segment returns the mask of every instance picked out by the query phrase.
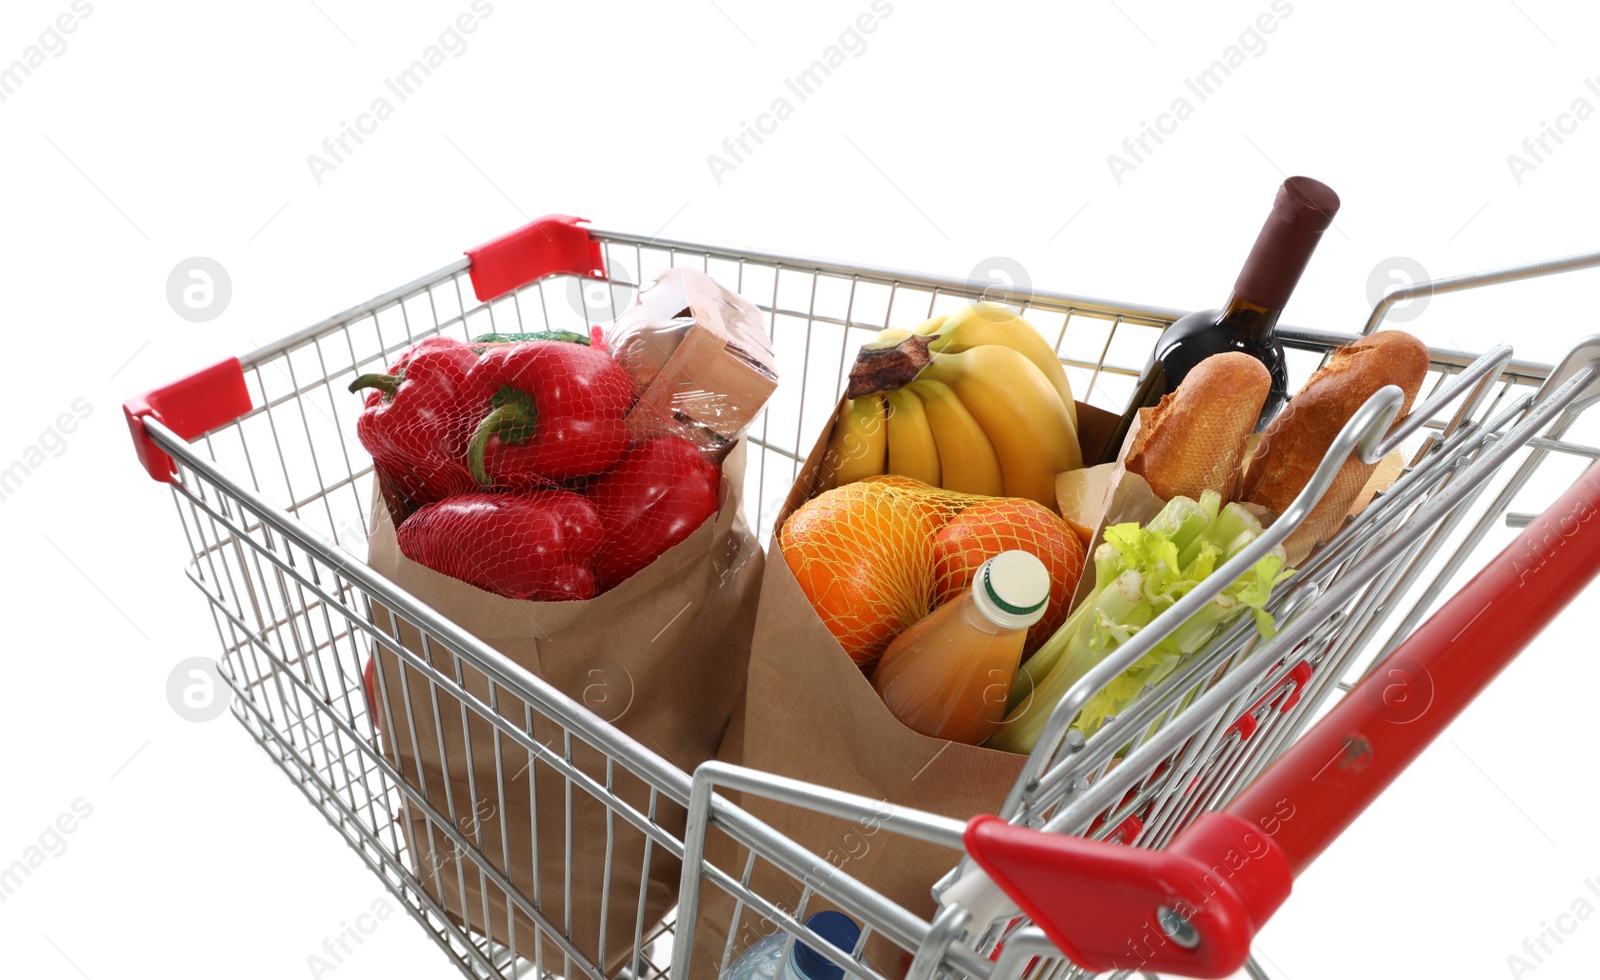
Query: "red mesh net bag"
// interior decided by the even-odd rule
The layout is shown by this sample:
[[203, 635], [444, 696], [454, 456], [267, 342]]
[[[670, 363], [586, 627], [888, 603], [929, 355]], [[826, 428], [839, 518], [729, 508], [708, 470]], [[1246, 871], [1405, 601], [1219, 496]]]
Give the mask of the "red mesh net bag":
[[687, 537], [717, 512], [722, 474], [718, 461], [727, 449], [719, 441], [715, 455], [679, 434], [630, 433], [629, 414], [636, 406], [637, 392], [632, 378], [603, 347], [560, 340], [471, 343], [434, 336], [407, 348], [385, 373], [361, 376], [350, 389], [368, 392], [356, 433], [374, 459], [405, 557], [505, 598], [546, 601], [591, 598], [619, 584]]

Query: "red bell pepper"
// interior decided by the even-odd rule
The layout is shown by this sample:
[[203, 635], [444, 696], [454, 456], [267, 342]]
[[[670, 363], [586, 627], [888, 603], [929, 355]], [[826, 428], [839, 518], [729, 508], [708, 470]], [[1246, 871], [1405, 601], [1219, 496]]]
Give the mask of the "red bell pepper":
[[431, 569], [496, 594], [517, 599], [549, 601], [590, 598], [596, 594], [596, 578], [590, 564], [603, 544], [603, 530], [595, 506], [578, 494], [561, 490], [537, 490], [524, 494], [471, 493], [446, 499], [418, 510], [402, 523], [396, 535], [402, 555]]
[[718, 510], [721, 469], [706, 460], [693, 444], [677, 436], [651, 439], [632, 447], [613, 470], [598, 479], [586, 492], [599, 513], [607, 540], [594, 565], [602, 592], [622, 582], [694, 532]]
[[473, 420], [461, 401], [469, 390], [469, 377], [479, 358], [468, 344], [442, 337], [429, 337], [407, 348], [385, 374], [362, 374], [348, 387], [351, 392], [367, 391], [365, 406], [356, 423], [357, 436], [394, 488], [415, 508], [474, 488], [464, 455]]
[[467, 464], [478, 485], [485, 488], [524, 489], [597, 474], [611, 468], [626, 449], [628, 440], [624, 418], [634, 398], [630, 377], [605, 350], [556, 341], [533, 341], [488, 347], [472, 373], [471, 398], [478, 422], [467, 450]]

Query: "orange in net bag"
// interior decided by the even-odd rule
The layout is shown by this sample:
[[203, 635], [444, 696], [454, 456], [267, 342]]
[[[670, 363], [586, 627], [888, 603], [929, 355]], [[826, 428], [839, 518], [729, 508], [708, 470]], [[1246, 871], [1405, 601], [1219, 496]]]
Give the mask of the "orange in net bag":
[[980, 498], [947, 522], [936, 535], [934, 546], [935, 605], [943, 605], [971, 585], [975, 571], [985, 561], [1007, 550], [1023, 550], [1042, 560], [1049, 574], [1051, 587], [1045, 614], [1028, 631], [1023, 650], [1024, 660], [1055, 633], [1067, 617], [1071, 600], [1085, 562], [1085, 549], [1081, 539], [1064, 520], [1033, 501], [1014, 498]]
[[1027, 653], [1049, 636], [1064, 618], [1084, 561], [1082, 543], [1061, 518], [1031, 500], [989, 497], [939, 489], [908, 477], [875, 476], [826, 491], [797, 508], [779, 531], [778, 544], [804, 595], [852, 660], [865, 671], [871, 671], [893, 638], [967, 586], [983, 561], [1009, 549], [1029, 551], [1044, 562], [1052, 580], [1051, 600], [1037, 634], [1030, 630]]

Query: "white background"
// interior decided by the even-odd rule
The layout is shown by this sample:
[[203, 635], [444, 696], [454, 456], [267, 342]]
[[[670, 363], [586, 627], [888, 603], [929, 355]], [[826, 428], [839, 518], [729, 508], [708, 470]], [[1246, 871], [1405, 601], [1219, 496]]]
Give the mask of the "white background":
[[[1014, 257], [1040, 286], [1183, 308], [1219, 303], [1284, 174], [1309, 173], [1335, 186], [1345, 203], [1291, 304], [1287, 321], [1353, 332], [1365, 318], [1369, 278], [1403, 255], [1437, 276], [1599, 248], [1600, 119], [1586, 119], [1518, 183], [1506, 158], [1580, 97], [1600, 108], [1596, 8], [1547, 0], [1419, 4], [1296, 0], [1261, 47], [1203, 104], [1184, 86], [1269, 9], [1267, 0], [940, 4], [900, 0], [854, 56], [720, 184], [705, 162], [866, 9], [868, 0], [533, 5], [498, 0], [469, 43], [319, 184], [305, 162], [465, 10], [469, 0], [125, 4], [98, 0], [67, 41], [0, 104], [0, 226], [7, 358], [0, 362], [0, 467], [21, 457], [77, 398], [94, 412], [0, 508], [5, 563], [0, 864], [10, 864], [81, 796], [94, 811], [0, 908], [0, 958], [9, 977], [307, 977], [307, 957], [384, 892], [231, 720], [190, 724], [168, 708], [164, 683], [180, 659], [216, 653], [210, 617], [181, 574], [187, 551], [167, 494], [137, 469], [118, 407], [125, 397], [271, 340], [435, 267], [534, 215], [568, 211], [612, 227], [963, 275], [985, 256]], [[1573, 905], [1600, 870], [1594, 827], [1595, 588], [1590, 590], [1300, 882], [1257, 946], [1279, 977], [1510, 975], [1507, 956]], [[1434, 344], [1475, 350], [1505, 339], [1526, 359], [1550, 360], [1594, 325], [1595, 272], [1436, 300], [1409, 327]], [[411, 920], [395, 914], [336, 971], [341, 979], [454, 975]], [[215, 258], [232, 275], [231, 305], [208, 324], [180, 320], [165, 300], [168, 273], [191, 255]], [[1119, 185], [1105, 158], [1182, 95], [1195, 112]], [[0, 66], [23, 54], [69, 0], [9, 0], [0, 11]], [[1535, 970], [1538, 978], [1593, 977], [1600, 968], [1600, 918], [1587, 919]], [[1534, 511], [1561, 489], [1544, 481], [1518, 507]]]

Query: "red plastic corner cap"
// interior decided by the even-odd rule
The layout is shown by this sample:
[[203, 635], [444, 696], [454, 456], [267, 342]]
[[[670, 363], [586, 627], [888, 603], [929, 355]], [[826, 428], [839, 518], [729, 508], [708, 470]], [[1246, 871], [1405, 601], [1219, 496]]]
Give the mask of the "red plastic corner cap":
[[488, 302], [548, 275], [565, 274], [604, 279], [605, 273], [600, 243], [592, 240], [584, 226], [586, 219], [565, 215], [546, 215], [516, 230], [466, 252], [471, 259], [470, 275], [476, 297], [481, 302]]
[[1096, 972], [1133, 971], [1207, 978], [1227, 977], [1240, 970], [1248, 957], [1252, 938], [1288, 896], [1293, 882], [1288, 862], [1269, 836], [1249, 823], [1225, 812], [1205, 813], [1164, 851], [1135, 848], [1014, 826], [989, 815], [970, 822], [964, 837], [968, 853], [1074, 964]]
[[250, 411], [252, 406], [241, 363], [237, 358], [229, 358], [171, 384], [131, 398], [124, 402], [124, 410], [139, 460], [151, 477], [159, 482], [171, 482], [177, 468], [170, 456], [151, 441], [145, 429], [144, 418], [152, 417], [187, 441], [235, 420]]

